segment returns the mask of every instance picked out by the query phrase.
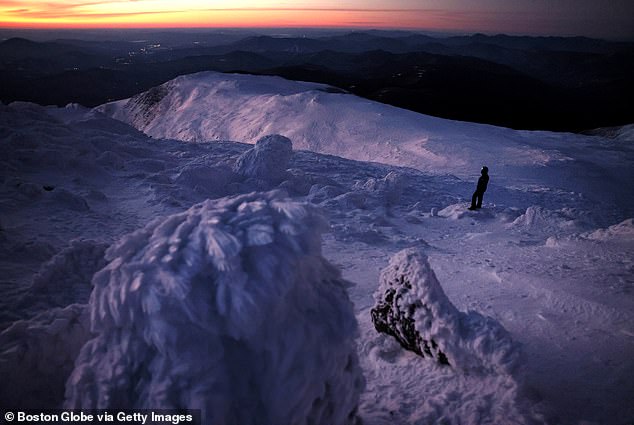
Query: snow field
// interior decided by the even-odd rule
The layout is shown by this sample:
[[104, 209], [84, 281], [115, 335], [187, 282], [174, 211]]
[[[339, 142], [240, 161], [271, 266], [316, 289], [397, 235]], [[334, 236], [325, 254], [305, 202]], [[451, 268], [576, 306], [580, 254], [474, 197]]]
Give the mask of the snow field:
[[[632, 148], [622, 140], [551, 133], [523, 132], [438, 120], [397, 110], [383, 111], [382, 106], [344, 95], [306, 92], [306, 85], [295, 86], [278, 78], [273, 89], [266, 78], [201, 75], [196, 80], [177, 80], [164, 98], [180, 92], [182, 81], [194, 87], [208, 77], [208, 87], [201, 86], [189, 102], [175, 101], [161, 113], [179, 112], [179, 117], [163, 117], [164, 122], [231, 128], [231, 122], [201, 118], [201, 110], [223, 110], [227, 99], [238, 94], [243, 105], [271, 102], [266, 121], [243, 108], [242, 129], [257, 124], [264, 132], [285, 121], [288, 109], [314, 98], [316, 129], [332, 131], [332, 137], [317, 138], [303, 126], [305, 116], [292, 116], [292, 128], [303, 131], [316, 149], [354, 159], [371, 159], [371, 163], [301, 151], [301, 138], [279, 132], [292, 140], [295, 150], [282, 181], [246, 177], [233, 168], [238, 158], [253, 146], [224, 142], [185, 143], [147, 137], [127, 125], [75, 106], [60, 110], [19, 103], [0, 107], [2, 156], [0, 239], [3, 339], [0, 357], [17, 372], [30, 367], [33, 383], [55, 373], [46, 397], [27, 387], [16, 392], [42, 406], [59, 406], [63, 399], [63, 376], [74, 368], [71, 360], [85, 341], [85, 333], [77, 332], [72, 350], [56, 355], [65, 367], [47, 371], [48, 348], [66, 343], [42, 344], [25, 364], [16, 350], [31, 325], [43, 331], [29, 334], [37, 340], [61, 341], [66, 322], [51, 327], [51, 319], [63, 313], [50, 307], [87, 303], [87, 277], [100, 262], [100, 247], [109, 246], [154, 220], [180, 214], [206, 199], [279, 188], [322, 209], [332, 230], [323, 236], [323, 256], [342, 271], [359, 327], [358, 356], [367, 387], [360, 395], [359, 414], [365, 424], [487, 423], [620, 424], [634, 417], [630, 404], [634, 372], [631, 361], [634, 351], [632, 306], [633, 273], [631, 225], [633, 196], [624, 189], [632, 172]], [[499, 322], [522, 347], [525, 379], [520, 382], [506, 374], [467, 374], [455, 368], [444, 368], [403, 350], [396, 341], [375, 331], [369, 317], [380, 274], [393, 254], [408, 246], [422, 249], [449, 300], [460, 311], [476, 311]], [[490, 167], [492, 178], [483, 210], [474, 213], [463, 210], [474, 188], [477, 171], [483, 163]], [[348, 121], [362, 131], [368, 113], [385, 113], [401, 131], [388, 135], [390, 125], [376, 127], [362, 136], [367, 144], [360, 148]], [[376, 162], [400, 163], [393, 144], [403, 142], [405, 131], [417, 136], [402, 144], [410, 150], [400, 168]], [[332, 125], [344, 109], [355, 116]], [[130, 245], [142, 252], [150, 248], [134, 238]], [[91, 247], [83, 257], [71, 242]], [[152, 345], [140, 340], [142, 353], [153, 353]], [[256, 142], [261, 133], [252, 132], [252, 136], [233, 139]], [[46, 285], [56, 289], [36, 295]], [[206, 95], [217, 88], [213, 102]], [[144, 118], [159, 123], [151, 112]]]

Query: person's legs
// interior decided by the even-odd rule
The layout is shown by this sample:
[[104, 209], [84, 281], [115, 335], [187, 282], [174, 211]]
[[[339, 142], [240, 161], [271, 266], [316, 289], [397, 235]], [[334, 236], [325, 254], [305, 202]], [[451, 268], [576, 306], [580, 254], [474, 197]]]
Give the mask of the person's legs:
[[477, 191], [475, 192], [474, 192], [472, 197], [471, 206], [470, 205], [469, 209], [476, 209], [476, 204], [478, 195], [479, 195]]
[[483, 197], [484, 193], [482, 192], [478, 192], [477, 195], [477, 203], [476, 208], [480, 208], [482, 207]]

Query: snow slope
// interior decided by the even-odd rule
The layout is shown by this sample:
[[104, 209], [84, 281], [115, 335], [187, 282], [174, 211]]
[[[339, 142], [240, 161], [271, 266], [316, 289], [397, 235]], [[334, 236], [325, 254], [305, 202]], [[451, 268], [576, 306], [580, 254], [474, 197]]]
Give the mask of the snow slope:
[[[154, 220], [184, 213], [194, 204], [231, 195], [282, 188], [296, 201], [313, 203], [325, 213], [331, 230], [322, 237], [322, 255], [342, 271], [358, 324], [357, 351], [366, 386], [359, 399], [359, 417], [368, 425], [448, 423], [453, 424], [506, 423], [591, 424], [625, 424], [633, 421], [634, 367], [634, 248], [631, 179], [634, 162], [634, 146], [622, 140], [552, 133], [524, 132], [439, 120], [375, 104], [348, 95], [307, 90], [305, 84], [267, 78], [203, 74], [181, 78], [193, 87], [195, 78], [210, 77], [208, 86], [201, 80], [200, 96], [224, 77], [262, 95], [231, 89], [219, 99], [241, 97], [234, 112], [265, 110], [267, 99], [278, 106], [267, 118], [273, 127], [290, 113], [282, 104], [316, 96], [323, 113], [313, 116], [314, 122], [339, 134], [330, 145], [349, 157], [368, 155], [324, 119], [344, 114], [363, 130], [367, 111], [388, 113], [400, 126], [375, 128], [365, 133], [374, 149], [370, 163], [299, 150], [305, 142], [286, 132], [294, 147], [285, 172], [270, 179], [250, 176], [247, 158], [257, 157], [251, 145], [222, 141], [187, 142], [149, 137], [124, 123], [72, 104], [66, 108], [45, 108], [29, 104], [0, 105], [1, 162], [0, 173], [0, 294], [0, 361], [0, 399], [14, 407], [53, 407], [64, 403], [64, 382], [75, 366], [71, 363], [88, 337], [83, 314], [92, 288], [89, 280], [105, 265], [104, 251]], [[521, 378], [503, 373], [475, 374], [439, 364], [404, 350], [393, 338], [376, 332], [370, 315], [381, 274], [395, 253], [410, 247], [423, 251], [448, 300], [462, 313], [471, 311], [499, 323], [521, 347]], [[393, 166], [400, 158], [390, 153], [402, 134], [415, 132], [408, 122], [431, 136], [425, 144], [412, 145], [412, 153], [402, 156], [404, 166], [420, 160], [425, 165], [415, 168]], [[465, 211], [481, 163], [487, 159], [492, 179], [481, 212]], [[169, 115], [178, 112], [177, 106], [164, 110], [164, 121], [188, 127], [196, 113], [183, 110], [179, 120]], [[266, 126], [249, 115], [242, 126]], [[102, 109], [125, 113], [125, 102]], [[294, 129], [308, 128], [297, 118]], [[33, 383], [47, 381], [46, 391]], [[277, 99], [270, 84], [280, 89]], [[214, 102], [200, 103], [213, 110]], [[257, 142], [256, 135], [243, 141]], [[302, 103], [292, 106], [302, 112]]]
[[[152, 137], [187, 141], [234, 140], [251, 143], [268, 134], [280, 134], [292, 139], [295, 149], [302, 149], [364, 161], [374, 161], [426, 170], [444, 169], [453, 171], [462, 169], [472, 163], [498, 163], [497, 167], [534, 165], [566, 160], [567, 156], [543, 146], [535, 145], [535, 141], [511, 130], [435, 118], [356, 97], [320, 84], [290, 81], [277, 77], [204, 72], [180, 77], [132, 98], [107, 104], [97, 108], [101, 112], [130, 124]], [[508, 139], [504, 147], [492, 146], [491, 137]], [[504, 154], [500, 158], [500, 148]]]
[[[492, 184], [502, 183], [530, 191], [560, 190], [594, 196], [594, 202], [626, 204], [630, 215], [634, 215], [634, 198], [626, 191], [603, 191], [602, 187], [634, 180], [634, 169], [621, 159], [631, 151], [631, 144], [622, 138], [612, 139], [561, 133], [518, 131], [486, 125], [453, 121], [431, 117], [343, 93], [333, 93], [331, 88], [320, 84], [290, 81], [277, 77], [202, 72], [180, 77], [132, 98], [99, 106], [97, 110], [131, 125], [152, 137], [196, 142], [218, 140], [232, 140], [251, 143], [268, 134], [280, 134], [291, 139], [295, 148], [364, 161], [375, 161], [392, 165], [411, 167], [434, 174], [451, 174], [461, 178], [473, 178], [485, 164], [496, 174]], [[536, 184], [534, 173], [542, 174], [549, 184], [540, 186]]]

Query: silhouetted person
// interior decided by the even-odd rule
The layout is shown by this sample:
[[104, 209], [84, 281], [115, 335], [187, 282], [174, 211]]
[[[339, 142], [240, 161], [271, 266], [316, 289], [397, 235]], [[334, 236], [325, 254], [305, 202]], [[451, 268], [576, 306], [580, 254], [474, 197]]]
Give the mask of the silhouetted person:
[[489, 180], [488, 171], [488, 167], [483, 166], [481, 171], [481, 175], [478, 180], [476, 189], [472, 197], [471, 206], [467, 209], [472, 210], [481, 208], [484, 194], [487, 188]]

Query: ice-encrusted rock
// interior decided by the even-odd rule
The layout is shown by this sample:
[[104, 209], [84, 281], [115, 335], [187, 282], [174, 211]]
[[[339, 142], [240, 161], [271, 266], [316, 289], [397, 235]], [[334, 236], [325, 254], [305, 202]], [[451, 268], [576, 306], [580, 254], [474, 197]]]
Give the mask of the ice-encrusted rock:
[[405, 179], [403, 175], [394, 171], [390, 171], [386, 176], [380, 179], [372, 178], [367, 179], [365, 182], [357, 182], [354, 187], [357, 190], [361, 190], [366, 192], [375, 198], [378, 202], [387, 206], [395, 205], [399, 203], [405, 187]]
[[379, 287], [375, 293], [375, 305], [371, 312], [373, 322], [377, 331], [394, 336], [403, 347], [425, 357], [432, 357], [442, 364], [447, 364], [462, 370], [473, 372], [513, 374], [519, 364], [520, 348], [512, 339], [506, 330], [495, 320], [472, 311], [467, 313], [461, 312], [448, 299], [429, 264], [426, 256], [417, 249], [409, 248], [394, 255], [381, 274]]
[[65, 407], [70, 408], [201, 408], [205, 424], [347, 424], [354, 420], [358, 399], [364, 383], [358, 361], [354, 339], [357, 334], [356, 320], [339, 272], [321, 256], [321, 232], [325, 227], [324, 218], [309, 205], [288, 200], [282, 191], [273, 191], [205, 201], [184, 212], [156, 221], [124, 238], [107, 251], [108, 266], [96, 273], [93, 282], [95, 287], [90, 300], [91, 328], [96, 336], [83, 347], [67, 385]]
[[236, 173], [248, 178], [252, 178], [266, 181], [270, 183], [279, 183], [287, 177], [287, 171], [288, 165], [293, 153], [291, 140], [281, 135], [268, 135], [258, 140], [254, 147], [245, 152], [237, 159], [233, 169]]

